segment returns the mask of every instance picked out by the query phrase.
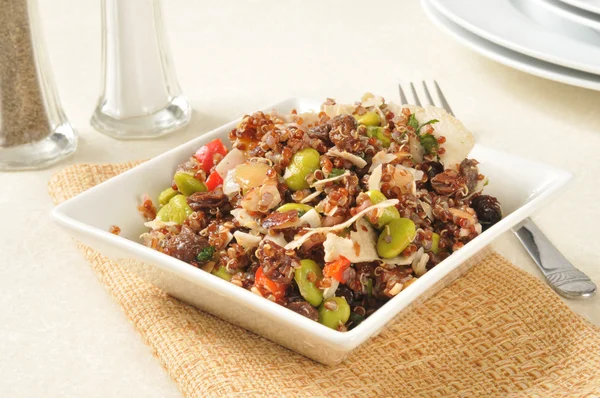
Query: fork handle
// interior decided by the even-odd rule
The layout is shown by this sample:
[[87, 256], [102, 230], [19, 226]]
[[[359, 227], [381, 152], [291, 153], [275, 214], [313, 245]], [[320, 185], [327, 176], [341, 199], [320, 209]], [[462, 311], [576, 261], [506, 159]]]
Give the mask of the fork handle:
[[549, 284], [555, 291], [566, 298], [575, 299], [584, 299], [592, 297], [595, 293], [597, 288], [588, 276], [573, 266], [558, 250], [529, 217], [517, 229], [513, 229], [513, 231], [541, 271]]

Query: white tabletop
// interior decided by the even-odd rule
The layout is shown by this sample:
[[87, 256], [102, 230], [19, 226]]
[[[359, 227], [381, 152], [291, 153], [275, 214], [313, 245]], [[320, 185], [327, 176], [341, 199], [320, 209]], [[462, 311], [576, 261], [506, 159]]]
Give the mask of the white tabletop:
[[[475, 132], [480, 143], [566, 168], [577, 176], [567, 192], [533, 217], [567, 257], [599, 284], [600, 269], [597, 265], [600, 213], [600, 156], [600, 93], [563, 85], [518, 72], [478, 56], [451, 40], [427, 20], [417, 1], [344, 1], [287, 1], [265, 0], [226, 2], [169, 0], [165, 18], [179, 80], [195, 111], [191, 126], [160, 141], [119, 142], [95, 132], [88, 123], [100, 88], [100, 1], [85, 0], [40, 0], [47, 46], [64, 109], [81, 136], [77, 154], [49, 170], [0, 174], [3, 227], [0, 236], [0, 383], [4, 396], [173, 397], [181, 394], [80, 255], [70, 237], [50, 223], [47, 215], [52, 206], [45, 184], [52, 173], [69, 164], [87, 162], [118, 162], [152, 157], [236, 117], [290, 96], [354, 100], [367, 90], [397, 101], [396, 82], [435, 77], [442, 85], [457, 115]], [[493, 244], [500, 253], [538, 278], [540, 274], [514, 237], [507, 233]], [[600, 326], [600, 297], [585, 301], [565, 301], [575, 311]]]

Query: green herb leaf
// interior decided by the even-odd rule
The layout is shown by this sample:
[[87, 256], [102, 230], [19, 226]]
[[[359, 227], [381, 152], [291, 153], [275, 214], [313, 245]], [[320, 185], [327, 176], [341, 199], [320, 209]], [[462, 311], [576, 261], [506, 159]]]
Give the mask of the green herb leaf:
[[417, 135], [419, 135], [422, 128], [427, 125], [437, 123], [440, 121], [436, 119], [432, 119], [420, 125], [419, 124], [416, 118], [414, 113], [410, 115], [408, 121], [408, 126], [411, 126], [414, 130]]
[[421, 129], [425, 126], [430, 124], [434, 124], [440, 121], [436, 119], [433, 119], [426, 122], [421, 125], [416, 129], [416, 133], [419, 134]]
[[418, 122], [416, 118], [414, 113], [412, 114], [410, 114], [408, 121], [408, 125], [412, 127], [415, 131], [417, 131], [419, 127]]
[[345, 173], [345, 169], [333, 168], [330, 173], [328, 177], [329, 178], [331, 178], [339, 176]]
[[368, 296], [370, 297], [372, 296], [373, 284], [373, 280], [369, 278], [367, 281], [366, 289], [367, 291]]
[[347, 227], [348, 228], [345, 228], [339, 232], [339, 236], [345, 238], [349, 237], [351, 232], [352, 232], [351, 228]]
[[439, 148], [439, 144], [436, 138], [431, 134], [427, 133], [427, 134], [420, 135], [419, 139], [424, 151], [427, 155], [436, 155]]
[[349, 331], [350, 330], [358, 326], [365, 319], [364, 316], [357, 314], [359, 313], [351, 312], [348, 323], [349, 327]]
[[202, 249], [201, 250], [198, 254], [196, 258], [198, 262], [203, 263], [207, 262], [212, 259], [214, 254], [216, 250], [214, 246], [209, 246]]

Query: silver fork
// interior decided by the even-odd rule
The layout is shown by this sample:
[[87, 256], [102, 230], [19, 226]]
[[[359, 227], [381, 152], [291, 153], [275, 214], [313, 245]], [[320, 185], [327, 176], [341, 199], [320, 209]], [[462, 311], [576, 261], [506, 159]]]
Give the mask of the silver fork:
[[[558, 250], [529, 217], [512, 230], [539, 268], [549, 285], [559, 294], [569, 299], [584, 299], [592, 297], [598, 289], [588, 276], [573, 266]], [[450, 114], [454, 115], [437, 82], [433, 81], [440, 105]], [[426, 99], [429, 104], [436, 105], [425, 81], [422, 84]], [[414, 83], [410, 83], [410, 90], [415, 104], [422, 107]], [[399, 93], [402, 104], [409, 104], [401, 84], [399, 87]]]

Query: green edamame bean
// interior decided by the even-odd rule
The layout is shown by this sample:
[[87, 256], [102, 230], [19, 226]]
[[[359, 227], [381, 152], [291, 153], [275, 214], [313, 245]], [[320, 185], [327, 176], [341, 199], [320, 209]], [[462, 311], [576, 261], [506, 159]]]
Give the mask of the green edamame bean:
[[436, 233], [433, 233], [432, 236], [432, 240], [431, 251], [436, 254], [439, 252], [439, 247], [440, 235]]
[[217, 267], [213, 268], [214, 269], [210, 272], [214, 275], [218, 277], [227, 281], [230, 281], [233, 275], [227, 272], [226, 267], [220, 266]]
[[348, 320], [350, 316], [350, 307], [344, 297], [332, 297], [327, 299], [320, 305], [318, 310], [319, 314], [319, 322], [328, 327], [336, 330], [340, 325], [344, 325]]
[[159, 200], [159, 204], [164, 206], [165, 205], [170, 201], [170, 199], [177, 195], [177, 191], [174, 190], [170, 187], [161, 192], [158, 199]]
[[363, 124], [367, 126], [379, 126], [380, 122], [380, 116], [375, 112], [369, 111], [371, 112], [367, 112], [364, 114], [359, 116], [359, 115], [355, 116], [356, 119], [359, 124]]
[[376, 227], [379, 229], [383, 228], [383, 227], [391, 222], [400, 218], [400, 216], [399, 211], [393, 206], [391, 206], [384, 209], [382, 214], [378, 219]]
[[188, 196], [196, 192], [204, 192], [208, 191], [206, 185], [189, 174], [184, 172], [179, 172], [175, 174], [174, 179], [176, 185], [179, 192], [186, 196]]
[[170, 206], [175, 206], [179, 208], [184, 208], [189, 207], [186, 197], [184, 195], [178, 194], [173, 197], [169, 202]]
[[183, 223], [187, 217], [193, 213], [193, 211], [188, 204], [185, 196], [181, 195], [176, 195], [169, 201], [169, 205], [171, 208], [171, 221], [175, 222], [179, 224]]
[[294, 278], [298, 286], [301, 295], [307, 302], [316, 307], [323, 301], [323, 291], [317, 287], [316, 283], [322, 279], [323, 275], [320, 267], [314, 260], [305, 259], [301, 261], [301, 267], [296, 269]]
[[377, 253], [383, 258], [392, 258], [398, 256], [414, 239], [416, 235], [416, 228], [414, 223], [412, 220], [405, 218], [398, 218], [400, 219], [394, 220], [385, 226], [379, 236], [377, 244]]
[[309, 175], [319, 168], [320, 164], [319, 159], [320, 155], [318, 151], [312, 148], [306, 148], [300, 151], [299, 151], [292, 157], [290, 165], [286, 169], [285, 176], [285, 181], [289, 188], [294, 191], [309, 188], [309, 184], [306, 180], [307, 176]]
[[388, 148], [391, 143], [391, 138], [384, 134], [383, 129], [382, 127], [376, 126], [368, 126], [367, 129], [367, 135], [370, 137], [374, 137], [381, 141], [382, 145], [384, 148]]
[[166, 222], [170, 222], [171, 220], [171, 208], [167, 203], [159, 210], [156, 216], [156, 219], [160, 221]]
[[189, 214], [184, 208], [171, 207], [170, 214], [170, 221], [174, 222], [178, 224], [182, 224], [187, 218], [191, 212], [190, 210]]
[[377, 204], [383, 201], [387, 200], [387, 198], [381, 191], [377, 190], [370, 190], [366, 192], [365, 192], [369, 197], [369, 198], [373, 204]]
[[305, 204], [295, 203], [288, 203], [279, 207], [276, 211], [279, 212], [284, 212], [292, 210], [297, 210], [298, 212], [298, 217], [302, 217], [305, 213], [312, 209], [314, 209], [310, 206]]
[[[400, 215], [398, 211], [394, 206], [389, 206], [391, 207], [384, 208], [383, 212], [377, 221], [377, 223], [372, 225], [379, 229], [383, 228], [383, 227], [391, 222], [400, 218]], [[387, 199], [383, 193], [377, 190], [371, 190], [366, 192], [370, 199], [373, 204], [377, 204]]]
[[175, 222], [178, 224], [182, 224], [193, 211], [187, 203], [186, 196], [179, 194], [172, 198], [169, 202], [160, 209], [156, 217], [159, 220], [165, 222]]

